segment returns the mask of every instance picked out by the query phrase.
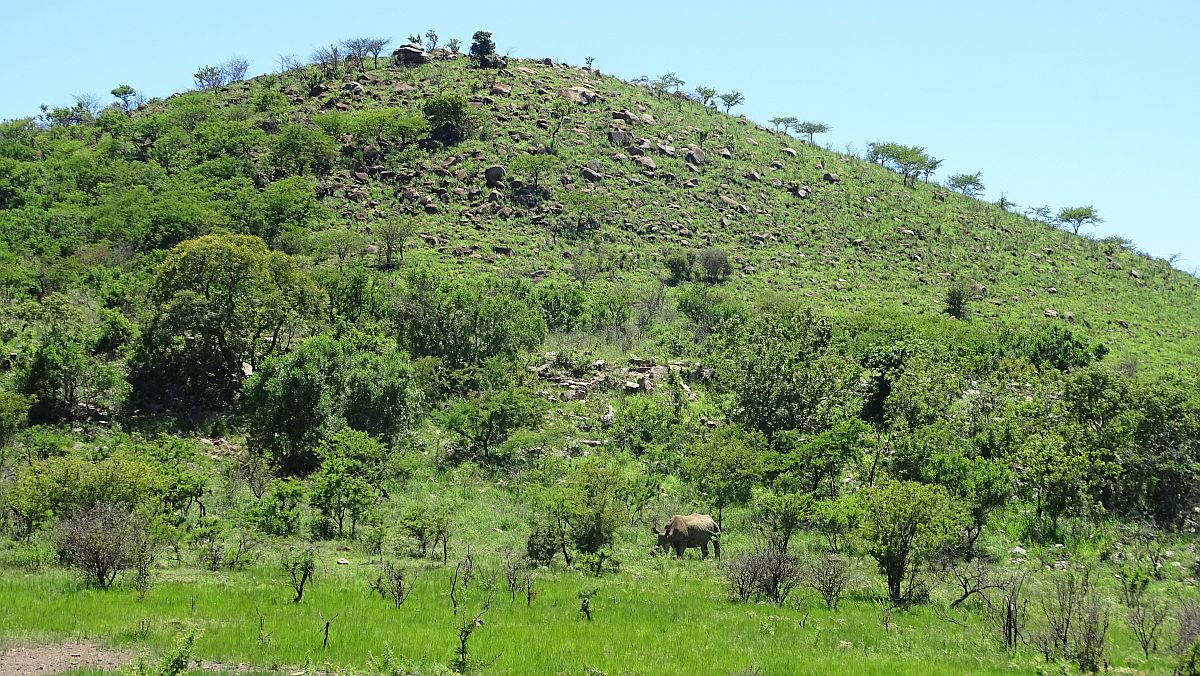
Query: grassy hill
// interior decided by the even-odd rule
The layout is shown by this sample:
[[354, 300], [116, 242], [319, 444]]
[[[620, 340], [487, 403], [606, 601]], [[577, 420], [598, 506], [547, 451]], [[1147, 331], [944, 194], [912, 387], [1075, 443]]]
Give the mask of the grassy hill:
[[[944, 310], [947, 289], [956, 282], [969, 285], [972, 314], [986, 322], [1069, 322], [1112, 347], [1115, 357], [1173, 369], [1190, 365], [1199, 346], [1193, 327], [1200, 283], [1162, 261], [1136, 254], [1127, 242], [1080, 237], [927, 183], [905, 188], [894, 172], [681, 99], [580, 68], [515, 59], [501, 72], [472, 70], [462, 58], [409, 69], [390, 68], [347, 77], [313, 97], [298, 84], [286, 86], [293, 115], [319, 116], [322, 111], [395, 107], [414, 112], [433, 93], [458, 93], [471, 97], [484, 136], [401, 163], [394, 171], [373, 171], [366, 160], [324, 178], [325, 201], [344, 226], [367, 232], [372, 222], [405, 214], [417, 217], [423, 238], [412, 251], [417, 260], [537, 279], [558, 274], [597, 275], [633, 287], [664, 276], [663, 259], [672, 252], [710, 246], [726, 250], [734, 262], [728, 290], [749, 301], [783, 293], [833, 313], [882, 307], [935, 316]], [[561, 166], [541, 178], [551, 194], [541, 205], [525, 206], [508, 191], [490, 201], [483, 170], [544, 150], [550, 142], [553, 106], [571, 88], [595, 93], [594, 103], [572, 105], [557, 137]], [[582, 192], [600, 195], [597, 233], [583, 239], [554, 235], [550, 227], [571, 217], [560, 212], [566, 195]], [[256, 82], [222, 89], [216, 99], [229, 108], [246, 105]], [[371, 140], [351, 139], [345, 147], [357, 157]], [[571, 261], [577, 254], [596, 258], [590, 271]], [[703, 165], [685, 160], [689, 147], [702, 150]], [[626, 132], [630, 147], [610, 142], [610, 132]], [[581, 174], [590, 162], [598, 166], [594, 183]], [[507, 177], [529, 182], [531, 176], [510, 170]], [[839, 176], [836, 185], [822, 179], [827, 172]], [[638, 163], [638, 157], [650, 158], [654, 170]]]

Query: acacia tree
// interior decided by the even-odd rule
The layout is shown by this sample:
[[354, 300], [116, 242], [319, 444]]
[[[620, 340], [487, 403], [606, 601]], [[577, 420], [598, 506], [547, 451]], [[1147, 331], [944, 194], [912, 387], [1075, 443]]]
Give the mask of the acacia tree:
[[345, 51], [347, 58], [357, 62], [360, 70], [365, 72], [365, 58], [370, 52], [372, 39], [365, 37], [357, 37], [344, 40], [341, 44]]
[[373, 67], [378, 69], [378, 59], [380, 54], [383, 50], [390, 42], [390, 38], [368, 38], [366, 47], [373, 59]]
[[830, 127], [823, 123], [808, 121], [804, 121], [794, 126], [798, 133], [807, 135], [810, 143], [812, 143], [814, 134], [821, 133], [825, 133], [829, 131]]
[[711, 110], [715, 107], [712, 100], [717, 96], [717, 92], [714, 88], [705, 86], [697, 86], [695, 92], [697, 98], [705, 109], [707, 113], [711, 114]]
[[1095, 209], [1091, 206], [1062, 208], [1055, 217], [1057, 223], [1071, 227], [1073, 233], [1078, 235], [1083, 226], [1090, 225], [1094, 225], [1103, 222]]
[[925, 173], [927, 178], [941, 164], [941, 160], [936, 160], [928, 155], [923, 147], [905, 145], [894, 143], [869, 143], [867, 159], [886, 166], [888, 165], [902, 175], [904, 185], [909, 185], [920, 173]]
[[746, 103], [742, 93], [735, 91], [719, 95], [719, 97], [724, 105], [727, 114], [729, 113], [732, 107]]
[[121, 106], [124, 111], [128, 112], [135, 107], [135, 102], [138, 98], [138, 94], [134, 88], [129, 85], [120, 85], [112, 90], [111, 94], [121, 102]]
[[973, 174], [956, 174], [949, 177], [947, 185], [951, 189], [956, 190], [969, 197], [974, 197], [985, 189], [981, 179], [981, 172], [977, 172]]
[[378, 236], [384, 259], [385, 268], [391, 268], [393, 264], [393, 256], [403, 261], [406, 242], [412, 232], [412, 226], [409, 222], [385, 221], [377, 226], [374, 232]]

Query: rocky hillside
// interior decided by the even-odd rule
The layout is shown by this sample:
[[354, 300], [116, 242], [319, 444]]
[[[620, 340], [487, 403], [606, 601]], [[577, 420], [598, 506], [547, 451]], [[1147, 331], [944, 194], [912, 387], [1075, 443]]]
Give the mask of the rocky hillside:
[[[211, 187], [233, 163], [261, 188], [279, 177], [270, 140], [289, 122], [322, 130], [337, 142], [338, 159], [329, 167], [311, 167], [324, 213], [299, 218], [320, 231], [358, 231], [363, 247], [342, 254], [378, 256], [378, 224], [406, 217], [413, 231], [404, 260], [540, 280], [568, 274], [581, 282], [605, 278], [626, 289], [667, 276], [666, 259], [711, 246], [728, 254], [730, 273], [724, 292], [751, 302], [780, 295], [839, 315], [871, 308], [939, 316], [952, 285], [968, 290], [968, 319], [990, 323], [1065, 323], [1110, 347], [1113, 359], [1159, 368], [1190, 364], [1200, 345], [1193, 328], [1200, 312], [1200, 282], [1132, 249], [1128, 241], [1086, 239], [931, 184], [906, 187], [895, 172], [720, 112], [680, 94], [662, 93], [587, 69], [542, 61], [510, 59], [502, 69], [475, 69], [465, 57], [428, 59], [409, 50], [403, 66], [384, 58], [376, 67], [322, 75], [315, 65], [151, 102], [127, 114], [114, 107], [72, 132], [83, 143], [37, 151], [26, 164], [44, 181], [111, 151], [114, 137], [126, 136], [126, 153], [157, 163], [152, 171], [141, 162], [118, 177], [100, 177], [107, 192], [74, 177], [86, 197], [69, 206], [55, 203], [57, 186], [24, 201], [75, 213], [82, 222], [155, 219], [142, 208], [136, 218], [109, 204], [113, 187], [204, 185], [195, 202], [173, 200], [173, 208], [192, 208], [181, 231], [133, 248], [153, 249], [214, 228], [238, 227], [240, 205]], [[364, 113], [384, 111], [419, 122], [425, 103], [441, 95], [467, 96], [473, 113], [466, 140], [446, 147], [380, 125], [372, 135]], [[95, 228], [85, 239], [119, 240], [124, 225]], [[275, 231], [275, 244], [295, 254], [311, 249]], [[29, 219], [9, 201], [8, 222]]]

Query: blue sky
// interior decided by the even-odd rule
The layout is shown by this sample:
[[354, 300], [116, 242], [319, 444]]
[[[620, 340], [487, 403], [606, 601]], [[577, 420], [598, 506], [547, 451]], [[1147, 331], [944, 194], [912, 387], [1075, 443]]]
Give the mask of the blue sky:
[[990, 2], [647, 2], [510, 2], [334, 3], [212, 0], [202, 3], [133, 1], [110, 3], [67, 1], [48, 6], [22, 2], [4, 10], [9, 29], [0, 47], [0, 119], [36, 115], [40, 104], [67, 105], [75, 94], [91, 93], [105, 98], [117, 84], [129, 84], [152, 97], [190, 88], [196, 68], [238, 55], [249, 60], [254, 74], [273, 70], [281, 53], [306, 58], [315, 47], [357, 35], [403, 38], [430, 28], [468, 43], [474, 30], [491, 30], [500, 53], [580, 63], [590, 54], [597, 68], [627, 79], [674, 72], [687, 83], [743, 92], [748, 103], [739, 110], [757, 121], [789, 115], [830, 124], [832, 131], [817, 141], [861, 153], [870, 140], [920, 145], [945, 162], [937, 177], [982, 171], [988, 200], [1004, 193], [1019, 205], [1095, 206], [1106, 222], [1090, 231], [1093, 236], [1122, 235], [1154, 257], [1182, 256], [1177, 268], [1200, 269], [1200, 215], [1190, 205], [1197, 194], [1200, 105], [1200, 1], [1162, 0], [1145, 3], [1062, 0]]

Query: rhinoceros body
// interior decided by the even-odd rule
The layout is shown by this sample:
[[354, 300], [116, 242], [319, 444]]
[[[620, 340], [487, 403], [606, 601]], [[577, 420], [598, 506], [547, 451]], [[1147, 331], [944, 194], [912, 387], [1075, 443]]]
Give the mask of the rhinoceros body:
[[720, 530], [716, 522], [708, 514], [692, 514], [687, 516], [675, 515], [669, 520], [661, 532], [656, 528], [652, 530], [658, 537], [657, 551], [665, 551], [669, 548], [675, 551], [677, 558], [682, 558], [687, 548], [699, 548], [703, 559], [708, 557], [708, 544], [712, 543], [718, 561], [720, 557], [720, 549], [719, 540]]

